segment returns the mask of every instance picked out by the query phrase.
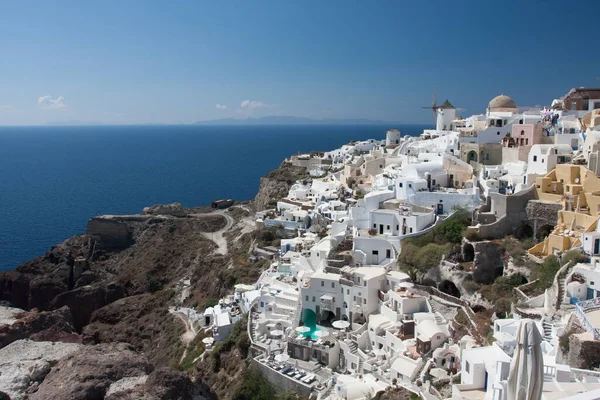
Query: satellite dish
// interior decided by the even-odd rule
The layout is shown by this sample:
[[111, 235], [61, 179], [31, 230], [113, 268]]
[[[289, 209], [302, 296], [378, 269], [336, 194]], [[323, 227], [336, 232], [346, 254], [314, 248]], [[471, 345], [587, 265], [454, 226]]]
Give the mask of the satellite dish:
[[574, 181], [577, 185], [580, 181], [580, 179], [579, 178], [575, 178]]

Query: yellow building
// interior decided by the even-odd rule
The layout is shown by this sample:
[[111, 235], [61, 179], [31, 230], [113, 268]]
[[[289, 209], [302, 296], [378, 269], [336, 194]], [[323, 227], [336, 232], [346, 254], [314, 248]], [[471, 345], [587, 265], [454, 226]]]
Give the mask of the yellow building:
[[558, 214], [558, 221], [555, 228], [544, 241], [531, 248], [528, 253], [539, 258], [566, 251], [581, 244], [581, 237], [584, 232], [594, 231], [600, 214], [600, 180], [594, 172], [582, 166], [567, 164], [560, 164], [554, 170], [543, 177], [537, 178], [535, 185], [536, 196], [539, 200], [562, 203], [563, 208]]

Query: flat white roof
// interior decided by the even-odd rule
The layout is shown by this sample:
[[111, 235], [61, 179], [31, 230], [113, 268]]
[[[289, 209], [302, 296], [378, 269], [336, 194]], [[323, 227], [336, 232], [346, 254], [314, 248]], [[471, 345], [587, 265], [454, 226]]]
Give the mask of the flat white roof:
[[327, 273], [321, 270], [314, 273], [311, 278], [327, 280], [335, 280], [335, 281], [339, 280], [340, 276], [339, 274]]
[[386, 272], [385, 268], [381, 267], [361, 267], [354, 269], [354, 273], [362, 276], [364, 280], [370, 280], [370, 279], [385, 275], [387, 273]]

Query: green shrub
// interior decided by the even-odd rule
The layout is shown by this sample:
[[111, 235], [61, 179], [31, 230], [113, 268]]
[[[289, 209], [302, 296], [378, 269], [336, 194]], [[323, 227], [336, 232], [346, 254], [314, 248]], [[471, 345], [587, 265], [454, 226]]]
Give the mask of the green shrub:
[[242, 374], [241, 380], [234, 392], [232, 396], [232, 400], [271, 400], [276, 398], [277, 392], [270, 382], [264, 378], [260, 372], [255, 368], [246, 368]]
[[552, 285], [554, 278], [560, 267], [559, 261], [555, 255], [549, 255], [540, 266], [540, 269], [538, 278], [537, 287], [541, 290], [547, 289]]
[[463, 288], [468, 291], [472, 293], [473, 293], [479, 290], [481, 286], [482, 285], [478, 284], [472, 280], [466, 280], [464, 281], [463, 282]]
[[564, 265], [568, 263], [572, 263], [572, 265], [574, 265], [578, 263], [586, 263], [588, 260], [588, 258], [578, 250], [571, 250], [567, 252], [566, 252], [562, 258], [561, 261], [562, 265]]
[[219, 302], [219, 299], [212, 298], [208, 298], [204, 303], [201, 309], [204, 310], [208, 308], [216, 306]]

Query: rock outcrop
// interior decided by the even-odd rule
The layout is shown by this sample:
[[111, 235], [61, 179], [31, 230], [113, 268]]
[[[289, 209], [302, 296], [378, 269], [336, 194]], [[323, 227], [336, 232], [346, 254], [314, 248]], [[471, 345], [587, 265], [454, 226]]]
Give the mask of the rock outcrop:
[[38, 388], [29, 398], [33, 400], [58, 399], [79, 399], [84, 400], [103, 399], [111, 384], [125, 378], [145, 376], [150, 373], [153, 367], [146, 358], [136, 353], [127, 344], [120, 343], [116, 344], [104, 344], [92, 346], [82, 346], [75, 352], [60, 359], [47, 375]]
[[496, 278], [503, 275], [504, 263], [503, 259], [504, 249], [499, 245], [490, 241], [470, 242], [474, 249], [473, 270], [473, 279], [476, 283], [483, 284], [490, 284], [494, 282]]
[[111, 283], [105, 286], [100, 285], [96, 286], [86, 286], [62, 293], [54, 298], [50, 306], [51, 308], [55, 309], [67, 306], [73, 315], [73, 319], [75, 327], [79, 332], [88, 322], [93, 312], [121, 298], [125, 295], [125, 290], [119, 283]]
[[259, 189], [254, 200], [254, 207], [256, 211], [260, 211], [270, 208], [274, 208], [276, 202], [286, 196], [291, 186], [298, 180], [306, 178], [306, 168], [294, 166], [285, 162], [277, 169], [272, 171], [265, 176], [261, 178]]
[[150, 207], [143, 208], [143, 213], [149, 215], [165, 215], [179, 217], [184, 217], [188, 215], [186, 209], [179, 203], [175, 202], [167, 205], [157, 204]]
[[[14, 342], [0, 350], [0, 390], [9, 395], [12, 400], [26, 399], [28, 394], [37, 389], [38, 386], [45, 378], [57, 361], [75, 353], [84, 347], [79, 344], [69, 343], [37, 342], [25, 339]], [[48, 399], [53, 398], [67, 398], [65, 397], [47, 397]]]
[[96, 217], [89, 220], [86, 229], [86, 234], [94, 240], [96, 248], [100, 249], [119, 249], [128, 247], [131, 243], [132, 239], [132, 234], [127, 223], [114, 218], [102, 217]]
[[[22, 313], [13, 315], [16, 317], [12, 322], [4, 324], [0, 324], [0, 348], [4, 347], [15, 341], [23, 339], [31, 339], [37, 341], [49, 341], [68, 342], [75, 343], [80, 342], [80, 337], [75, 330], [71, 313], [68, 307], [63, 307], [57, 310], [42, 312], [33, 311], [27, 312], [22, 310], [14, 309]], [[0, 306], [0, 315], [9, 310]]]

